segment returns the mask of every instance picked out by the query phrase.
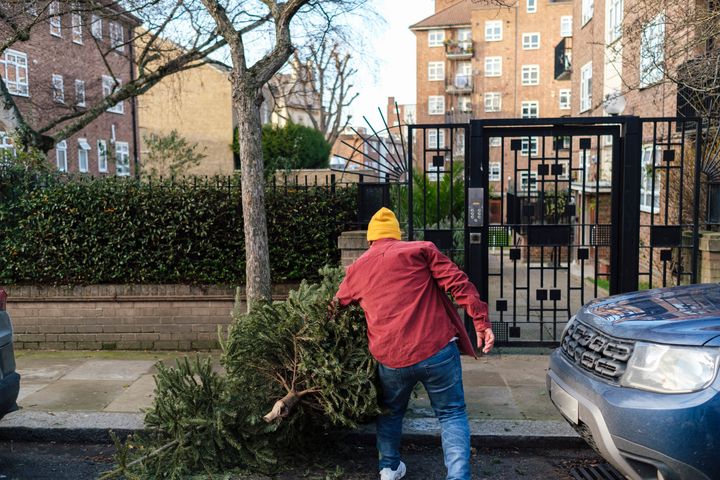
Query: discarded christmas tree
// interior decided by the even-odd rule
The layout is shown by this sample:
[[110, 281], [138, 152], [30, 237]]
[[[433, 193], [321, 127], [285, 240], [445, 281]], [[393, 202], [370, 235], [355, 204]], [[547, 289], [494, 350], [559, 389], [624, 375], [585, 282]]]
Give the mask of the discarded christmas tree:
[[379, 413], [376, 383], [376, 365], [367, 349], [366, 326], [361, 308], [353, 307], [340, 310], [328, 308], [343, 274], [342, 268], [325, 268], [320, 271], [322, 279], [317, 285], [304, 282], [283, 301], [260, 305], [247, 314], [236, 314], [223, 345], [222, 365], [225, 374], [214, 373], [210, 361], [179, 362], [175, 368], [160, 367], [156, 380], [156, 398], [145, 419], [151, 433], [141, 439], [131, 440], [119, 449], [117, 473], [130, 477], [134, 474], [159, 478], [173, 478], [192, 471], [217, 472], [238, 466], [266, 471], [285, 459], [288, 453], [312, 444], [316, 435], [335, 427], [353, 427]]

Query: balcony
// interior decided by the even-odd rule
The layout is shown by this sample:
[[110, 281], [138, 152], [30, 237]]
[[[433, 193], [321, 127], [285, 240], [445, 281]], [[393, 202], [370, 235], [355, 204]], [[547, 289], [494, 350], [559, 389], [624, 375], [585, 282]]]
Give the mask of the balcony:
[[554, 78], [557, 80], [569, 80], [572, 72], [572, 37], [564, 37], [555, 48], [555, 55]]
[[460, 95], [473, 93], [472, 75], [463, 74], [456, 74], [455, 76], [451, 76], [448, 80], [446, 86], [446, 93]]
[[473, 42], [470, 40], [455, 41], [457, 40], [447, 40], [445, 43], [445, 48], [447, 59], [462, 60], [471, 59], [474, 53]]
[[472, 111], [470, 110], [452, 109], [446, 112], [445, 117], [445, 123], [462, 124], [469, 123], [472, 118]]

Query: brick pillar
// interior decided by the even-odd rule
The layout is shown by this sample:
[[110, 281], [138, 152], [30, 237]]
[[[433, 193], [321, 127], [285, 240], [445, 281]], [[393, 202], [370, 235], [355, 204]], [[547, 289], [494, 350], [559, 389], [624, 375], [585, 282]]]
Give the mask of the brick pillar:
[[699, 281], [702, 283], [715, 283], [720, 282], [720, 232], [709, 232], [708, 231], [700, 233], [699, 245], [700, 263], [699, 268]]
[[341, 252], [341, 263], [344, 268], [346, 268], [358, 258], [368, 249], [367, 236], [367, 231], [363, 230], [358, 231], [347, 231], [342, 233], [338, 239], [338, 247]]

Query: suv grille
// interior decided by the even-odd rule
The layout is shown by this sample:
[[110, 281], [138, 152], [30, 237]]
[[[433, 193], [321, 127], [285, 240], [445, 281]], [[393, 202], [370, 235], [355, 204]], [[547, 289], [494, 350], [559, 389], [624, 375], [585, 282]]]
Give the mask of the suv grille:
[[633, 351], [634, 343], [613, 338], [601, 333], [595, 329], [575, 320], [569, 327], [561, 343], [561, 349], [568, 358], [584, 369], [600, 377], [617, 382], [626, 369], [628, 361]]

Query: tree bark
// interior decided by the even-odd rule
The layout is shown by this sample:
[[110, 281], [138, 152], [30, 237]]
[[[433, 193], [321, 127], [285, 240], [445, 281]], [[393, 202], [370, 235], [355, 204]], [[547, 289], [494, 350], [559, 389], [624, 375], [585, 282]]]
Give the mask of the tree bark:
[[265, 210], [263, 160], [261, 134], [260, 103], [262, 99], [260, 88], [255, 87], [251, 79], [243, 78], [237, 70], [231, 75], [233, 98], [233, 106], [238, 124], [239, 154], [241, 165], [241, 180], [246, 266], [246, 291], [247, 312], [258, 302], [271, 301], [271, 288], [268, 237]]

